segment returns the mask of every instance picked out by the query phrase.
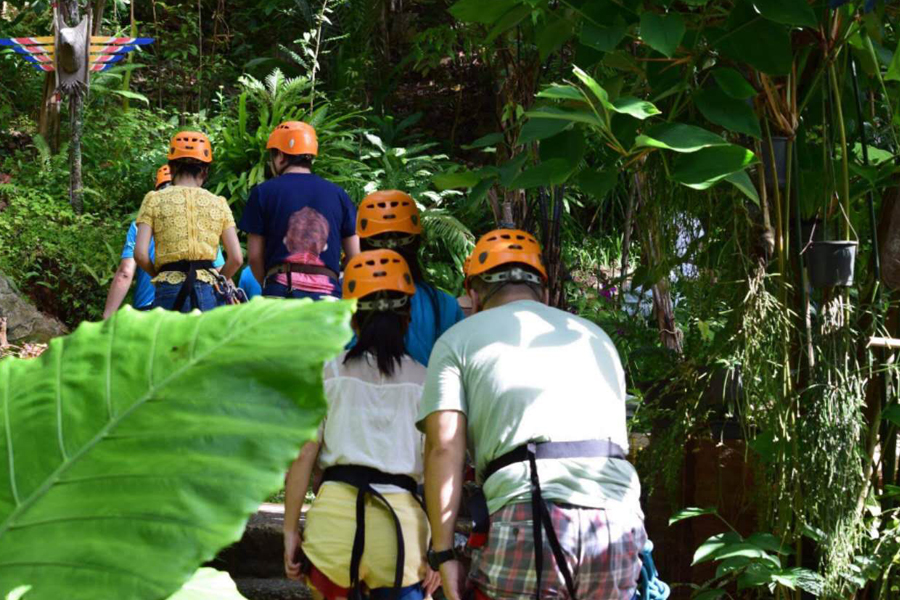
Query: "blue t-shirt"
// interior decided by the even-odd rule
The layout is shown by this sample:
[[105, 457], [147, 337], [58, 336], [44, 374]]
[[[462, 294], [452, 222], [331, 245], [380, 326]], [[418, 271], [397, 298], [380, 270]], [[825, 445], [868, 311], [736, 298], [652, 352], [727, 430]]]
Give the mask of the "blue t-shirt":
[[[427, 367], [432, 349], [439, 337], [452, 326], [464, 319], [464, 314], [456, 299], [452, 296], [425, 282], [416, 282], [416, 291], [412, 298], [410, 324], [404, 340], [407, 352], [414, 360]], [[355, 334], [345, 348], [352, 348], [356, 343], [357, 339]]]
[[[336, 273], [340, 273], [340, 261], [343, 239], [356, 234], [356, 209], [346, 192], [339, 186], [311, 173], [288, 173], [265, 182], [252, 189], [238, 228], [247, 233], [265, 237], [265, 271], [286, 262], [324, 265]], [[334, 281], [336, 296], [341, 294]]]
[[239, 281], [238, 287], [244, 291], [248, 300], [254, 297], [262, 294], [262, 289], [260, 284], [254, 276], [250, 267], [243, 268]]
[[[153, 302], [155, 298], [155, 289], [150, 276], [142, 269], [138, 267], [136, 270], [136, 282], [132, 305], [136, 308], [142, 308], [150, 306]], [[125, 244], [121, 255], [121, 259], [133, 259], [137, 232], [137, 226], [135, 222], [132, 222], [127, 233]], [[149, 246], [149, 257], [151, 262], [155, 262], [155, 243], [151, 235]], [[217, 256], [214, 262], [214, 266], [218, 268], [225, 264], [224, 257], [220, 247]]]

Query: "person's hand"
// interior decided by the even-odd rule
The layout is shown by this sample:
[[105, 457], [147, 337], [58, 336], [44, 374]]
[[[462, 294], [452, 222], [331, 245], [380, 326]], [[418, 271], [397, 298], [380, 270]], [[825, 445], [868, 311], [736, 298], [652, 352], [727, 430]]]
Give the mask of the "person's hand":
[[425, 598], [432, 596], [436, 590], [441, 584], [441, 576], [439, 572], [433, 571], [430, 567], [426, 567], [426, 574], [422, 584]]
[[462, 564], [459, 560], [450, 560], [440, 565], [440, 572], [443, 592], [448, 600], [461, 600], [465, 587], [465, 580], [466, 574]]
[[299, 581], [301, 577], [300, 571], [301, 567], [300, 563], [295, 561], [297, 551], [300, 546], [300, 535], [298, 531], [288, 532], [290, 531], [284, 531], [284, 563], [286, 576], [290, 579]]

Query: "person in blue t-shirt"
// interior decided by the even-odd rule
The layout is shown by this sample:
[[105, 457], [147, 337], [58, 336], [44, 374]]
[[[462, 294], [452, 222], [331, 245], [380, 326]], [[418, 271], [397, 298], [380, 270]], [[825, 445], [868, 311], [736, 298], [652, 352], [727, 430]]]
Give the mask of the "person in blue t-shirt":
[[356, 210], [347, 193], [340, 187], [312, 173], [311, 168], [318, 146], [315, 130], [307, 123], [287, 122], [278, 126], [269, 137], [267, 147], [270, 151], [270, 167], [276, 177], [253, 188], [239, 225], [240, 229], [248, 234], [248, 261], [254, 276], [262, 285], [264, 296], [319, 299], [325, 297], [341, 297], [339, 280], [341, 251], [349, 258], [359, 253], [359, 240], [355, 231]]
[[[120, 263], [111, 284], [103, 314], [103, 319], [107, 319], [120, 308], [136, 275], [136, 284], [132, 303], [133, 307], [139, 310], [148, 310], [152, 307], [155, 297], [155, 289], [148, 274], [137, 266], [134, 257], [134, 252], [137, 233], [136, 223], [132, 222], [128, 231], [120, 259]], [[155, 191], [160, 191], [170, 186], [172, 181], [169, 165], [165, 165], [157, 171]], [[224, 258], [220, 248], [213, 266], [219, 267], [224, 264]], [[150, 260], [155, 261], [155, 247], [151, 236], [149, 250]]]
[[363, 250], [388, 248], [400, 253], [408, 263], [416, 288], [411, 304], [411, 320], [405, 339], [407, 352], [418, 362], [427, 366], [432, 349], [436, 341], [445, 331], [465, 317], [456, 299], [425, 281], [418, 255], [422, 230], [419, 212], [415, 200], [406, 193], [395, 190], [373, 192], [365, 197], [360, 205], [357, 223], [357, 230]]
[[248, 266], [243, 268], [239, 281], [238, 287], [243, 290], [248, 300], [253, 298], [262, 294], [262, 287], [253, 274], [251, 268]]

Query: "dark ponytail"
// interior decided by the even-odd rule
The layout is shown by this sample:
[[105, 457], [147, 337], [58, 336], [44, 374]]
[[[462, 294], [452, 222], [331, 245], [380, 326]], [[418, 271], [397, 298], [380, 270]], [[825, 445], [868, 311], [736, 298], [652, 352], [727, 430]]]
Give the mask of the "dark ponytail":
[[[362, 358], [368, 353], [375, 356], [378, 368], [382, 375], [389, 377], [393, 376], [396, 368], [401, 365], [403, 356], [407, 354], [404, 338], [409, 321], [409, 304], [401, 311], [359, 311], [353, 316], [359, 330], [356, 344], [348, 351], [343, 363]], [[403, 296], [397, 292], [397, 297]]]
[[180, 176], [198, 177], [207, 178], [209, 168], [208, 164], [192, 158], [181, 158], [183, 159], [170, 160], [168, 163], [173, 177], [173, 181]]

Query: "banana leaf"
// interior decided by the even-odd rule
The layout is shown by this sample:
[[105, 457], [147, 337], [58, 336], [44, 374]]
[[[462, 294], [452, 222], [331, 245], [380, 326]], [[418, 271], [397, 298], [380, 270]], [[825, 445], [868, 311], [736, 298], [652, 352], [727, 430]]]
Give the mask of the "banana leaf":
[[337, 354], [350, 338], [348, 322], [352, 304], [256, 298], [252, 303], [186, 315], [160, 310], [140, 312], [125, 308], [105, 323], [84, 323], [70, 336], [55, 339], [41, 358], [29, 360], [8, 358], [0, 361], [0, 506], [0, 599], [16, 589], [28, 589], [26, 600], [121, 598], [132, 600], [168, 598], [223, 547], [239, 539], [247, 519], [263, 499], [280, 487], [286, 469], [304, 442], [312, 437], [325, 412], [321, 373], [323, 362]]

